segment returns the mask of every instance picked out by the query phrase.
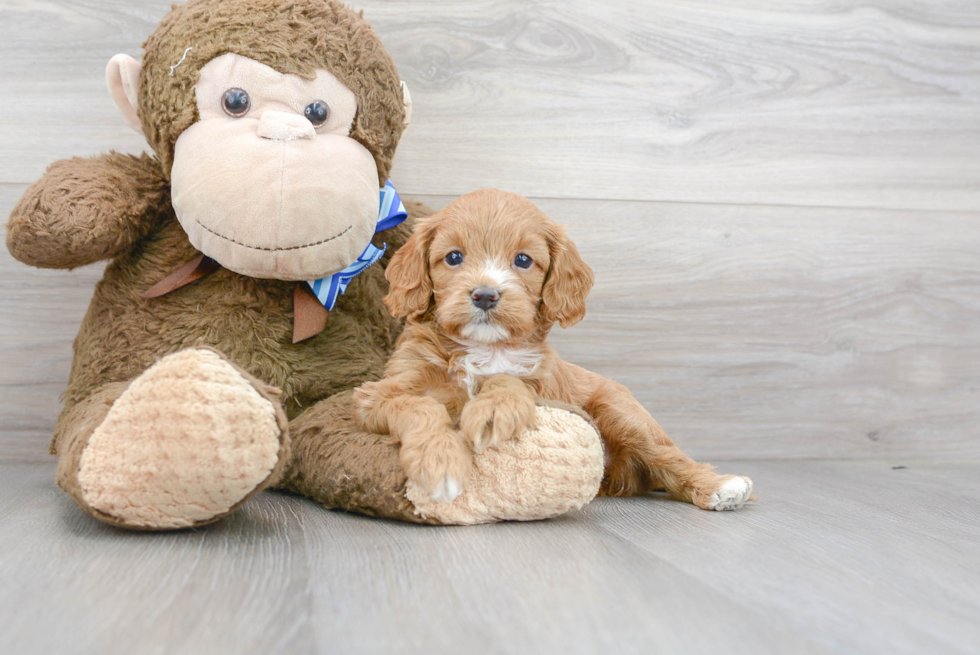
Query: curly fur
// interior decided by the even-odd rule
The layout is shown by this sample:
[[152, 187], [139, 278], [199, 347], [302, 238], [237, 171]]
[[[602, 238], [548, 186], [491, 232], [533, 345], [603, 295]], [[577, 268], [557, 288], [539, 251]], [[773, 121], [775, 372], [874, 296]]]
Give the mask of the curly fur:
[[[385, 300], [392, 312], [409, 320], [381, 381], [365, 383], [354, 392], [361, 420], [367, 429], [395, 434], [401, 441], [401, 461], [410, 480], [436, 496], [465, 482], [471, 467], [471, 451], [480, 452], [534, 427], [536, 398], [564, 402], [580, 408], [592, 417], [607, 447], [609, 457], [601, 492], [610, 495], [633, 495], [664, 487], [672, 497], [715, 510], [719, 490], [732, 479], [688, 458], [624, 386], [562, 360], [545, 341], [555, 321], [567, 327], [585, 316], [585, 301], [594, 277], [564, 230], [523, 197], [488, 189], [464, 195], [438, 213], [422, 221], [406, 245], [396, 254], [386, 271], [392, 288]], [[491, 289], [497, 299], [493, 307], [479, 308], [476, 292]], [[517, 256], [531, 258], [527, 268], [517, 265]], [[737, 481], [750, 491], [749, 481]]]

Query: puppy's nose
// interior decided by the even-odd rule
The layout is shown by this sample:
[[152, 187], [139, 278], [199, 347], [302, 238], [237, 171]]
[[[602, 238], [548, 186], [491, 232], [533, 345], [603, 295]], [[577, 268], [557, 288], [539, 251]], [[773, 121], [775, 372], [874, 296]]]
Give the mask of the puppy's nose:
[[471, 299], [473, 304], [483, 310], [488, 310], [496, 305], [500, 297], [499, 290], [487, 287], [478, 287], [471, 292]]

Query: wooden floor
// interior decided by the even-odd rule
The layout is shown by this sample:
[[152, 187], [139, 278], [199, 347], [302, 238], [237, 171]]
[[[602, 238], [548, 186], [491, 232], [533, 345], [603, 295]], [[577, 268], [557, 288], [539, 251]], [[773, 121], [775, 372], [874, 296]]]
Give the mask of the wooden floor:
[[0, 464], [0, 632], [6, 653], [298, 653], [751, 653], [977, 653], [980, 646], [980, 463], [898, 464], [893, 461], [758, 461], [726, 465], [765, 483], [763, 501], [738, 513], [710, 513], [658, 497], [597, 500], [579, 512], [548, 522], [453, 528], [418, 527], [327, 511], [302, 498], [264, 492], [230, 520], [203, 530], [168, 534], [126, 534], [84, 515], [50, 485], [54, 466], [43, 463]]
[[[596, 502], [574, 515], [553, 522], [454, 529], [420, 528], [328, 512], [305, 500], [266, 492], [225, 522], [205, 530], [164, 535], [127, 534], [99, 525], [78, 512], [53, 484], [53, 463], [45, 453], [71, 362], [71, 343], [102, 268], [98, 265], [70, 272], [29, 270], [0, 249], [0, 653], [324, 652], [980, 653], [980, 156], [980, 3], [955, 0], [810, 0], [806, 2], [693, 0], [357, 0], [391, 52], [415, 99], [413, 122], [399, 146], [392, 178], [401, 193], [440, 207], [461, 193], [488, 186], [524, 193], [569, 229], [597, 277], [586, 320], [552, 340], [565, 358], [626, 383], [689, 453], [753, 477], [762, 501], [740, 513], [712, 514], [656, 498]], [[118, 51], [136, 56], [172, 0], [0, 0], [0, 220], [52, 160], [114, 149], [138, 153], [146, 144], [118, 116], [104, 86], [104, 64]]]

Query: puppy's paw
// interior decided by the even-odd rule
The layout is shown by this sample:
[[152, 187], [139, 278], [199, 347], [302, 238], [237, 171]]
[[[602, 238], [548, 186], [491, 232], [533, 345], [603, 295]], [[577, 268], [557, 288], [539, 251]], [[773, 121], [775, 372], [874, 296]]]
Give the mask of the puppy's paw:
[[400, 452], [401, 463], [407, 475], [409, 484], [418, 486], [435, 500], [449, 503], [454, 501], [461, 493], [472, 466], [472, 456], [462, 442], [460, 436], [454, 432], [447, 431], [415, 436], [409, 443], [403, 443]]
[[724, 476], [718, 488], [705, 500], [704, 504], [698, 503], [703, 509], [719, 511], [735, 510], [740, 508], [752, 498], [753, 483], [750, 478], [742, 476]]
[[479, 453], [490, 447], [496, 446], [535, 426], [536, 414], [534, 400], [530, 393], [516, 393], [500, 390], [491, 393], [481, 394], [464, 406], [460, 418], [460, 428], [464, 436], [472, 445], [475, 452]]
[[451, 503], [462, 493], [462, 486], [460, 481], [452, 477], [447, 474], [436, 486], [430, 493], [431, 497], [435, 500], [440, 502]]
[[375, 416], [377, 407], [379, 403], [379, 384], [376, 382], [368, 382], [353, 390], [354, 418], [360, 427], [373, 432], [382, 432], [381, 427]]

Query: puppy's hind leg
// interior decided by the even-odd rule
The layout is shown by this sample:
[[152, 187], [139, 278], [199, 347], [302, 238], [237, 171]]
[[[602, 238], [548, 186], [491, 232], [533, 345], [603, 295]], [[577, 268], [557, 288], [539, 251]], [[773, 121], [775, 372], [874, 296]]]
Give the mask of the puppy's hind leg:
[[584, 408], [595, 420], [609, 451], [609, 459], [600, 494], [612, 496], [626, 496], [642, 494], [654, 489], [665, 489], [671, 497], [692, 503], [705, 510], [733, 510], [739, 508], [752, 498], [752, 481], [747, 477], [716, 474], [711, 466], [694, 461], [675, 445], [659, 425], [625, 387], [604, 378]]

